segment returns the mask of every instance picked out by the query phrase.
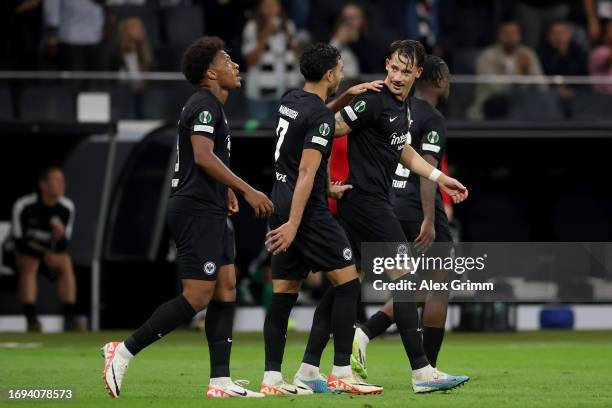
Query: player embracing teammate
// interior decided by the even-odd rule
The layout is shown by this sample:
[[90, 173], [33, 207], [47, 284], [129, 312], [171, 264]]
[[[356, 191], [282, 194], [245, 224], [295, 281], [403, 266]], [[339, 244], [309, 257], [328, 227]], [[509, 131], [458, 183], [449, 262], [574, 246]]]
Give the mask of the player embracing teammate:
[[[402, 166], [398, 166], [393, 182], [394, 198], [394, 211], [408, 240], [415, 243], [415, 251], [434, 257], [443, 257], [452, 256], [452, 239], [441, 195], [435, 184], [425, 178], [416, 176]], [[444, 116], [435, 108], [439, 103], [448, 98], [450, 91], [450, 73], [447, 64], [438, 57], [429, 54], [425, 59], [422, 75], [417, 79], [415, 96], [410, 98], [410, 107], [414, 121], [410, 129], [411, 139], [409, 143], [432, 165], [440, 168], [443, 155], [446, 149], [446, 131]], [[438, 354], [442, 345], [448, 305], [448, 293], [440, 292], [428, 293], [423, 307], [422, 318], [422, 331], [425, 354], [430, 364], [436, 368]], [[353, 368], [363, 378], [367, 378], [366, 359], [366, 348], [369, 341], [384, 333], [393, 322], [394, 314], [393, 302], [389, 301], [385, 306], [366, 321], [356, 332], [351, 360]], [[444, 271], [434, 271], [436, 280], [446, 280]]]
[[[370, 89], [360, 94], [336, 114], [334, 127], [329, 122], [329, 112], [322, 116], [308, 115], [314, 122], [300, 128], [299, 132], [289, 133], [288, 117], [295, 119], [301, 113], [283, 103], [279, 110], [275, 158], [277, 162], [276, 181], [272, 198], [275, 205], [268, 242], [273, 255], [272, 261], [273, 277], [283, 282], [274, 284], [278, 304], [269, 310], [264, 328], [266, 345], [266, 370], [261, 390], [270, 394], [287, 394], [280, 389], [290, 389], [280, 374], [287, 319], [296, 299], [300, 281], [309, 270], [326, 272], [333, 286], [323, 297], [316, 309], [305, 355], [293, 385], [314, 392], [336, 391], [363, 394], [382, 392], [382, 388], [359, 381], [345, 366], [343, 335], [338, 339], [338, 324], [355, 323], [355, 312], [347, 309], [348, 304], [354, 304], [359, 285], [353, 271], [360, 256], [361, 244], [367, 242], [409, 242], [394, 211], [390, 196], [393, 177], [399, 166], [437, 183], [458, 203], [468, 197], [467, 189], [455, 179], [446, 176], [416, 153], [409, 143], [410, 112], [407, 99], [412, 85], [421, 74], [425, 56], [423, 46], [417, 41], [403, 40], [391, 44], [386, 62], [387, 76], [381, 91]], [[427, 359], [418, 326], [417, 305], [413, 302], [397, 301], [393, 303], [394, 314], [412, 370], [412, 388], [418, 393], [452, 389], [467, 381], [469, 377], [449, 375], [434, 368]], [[327, 158], [330, 143], [328, 129], [333, 129], [336, 135], [348, 134], [348, 154], [350, 174], [338, 203], [340, 219], [352, 246], [343, 250], [344, 263], [339, 253], [345, 242], [324, 202], [324, 188], [330, 189], [328, 178], [321, 165], [321, 157]], [[319, 369], [320, 359], [331, 332], [334, 338], [334, 367], [326, 385]], [[338, 279], [332, 275], [346, 269], [346, 278]], [[324, 92], [320, 92], [318, 105], [323, 106]], [[289, 147], [283, 148], [288, 133], [291, 137]], [[313, 154], [317, 158], [310, 166], [306, 165]], [[316, 207], [320, 218], [310, 218]], [[273, 365], [268, 357], [278, 352]], [[324, 75], [333, 76], [331, 65]], [[268, 336], [273, 323], [275, 336]], [[343, 103], [337, 101], [332, 107], [337, 108]], [[307, 84], [319, 78], [307, 78]], [[346, 311], [340, 319], [339, 310]], [[343, 301], [344, 305], [340, 310], [338, 304]]]

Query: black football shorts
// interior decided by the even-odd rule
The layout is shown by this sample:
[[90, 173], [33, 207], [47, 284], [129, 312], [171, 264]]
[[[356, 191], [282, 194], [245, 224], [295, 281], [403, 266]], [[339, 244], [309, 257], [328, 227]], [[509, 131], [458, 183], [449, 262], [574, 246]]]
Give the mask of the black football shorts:
[[[305, 279], [309, 272], [326, 272], [347, 267], [354, 264], [353, 255], [347, 236], [338, 222], [329, 211], [322, 211], [315, 216], [302, 220], [295, 239], [287, 251], [273, 256], [271, 262], [273, 279], [288, 280], [298, 280]], [[270, 219], [270, 230], [276, 229], [284, 223], [287, 219], [275, 213]]]
[[356, 265], [360, 266], [362, 251], [362, 244], [367, 243], [406, 243], [408, 242], [399, 220], [397, 218], [390, 203], [386, 201], [373, 199], [355, 190], [351, 190], [346, 193], [342, 199], [338, 201], [338, 211], [340, 222], [348, 236], [355, 255]]
[[178, 277], [181, 279], [216, 280], [219, 268], [225, 265], [233, 264], [235, 257], [235, 248], [233, 228], [227, 217], [211, 216], [193, 216], [168, 208], [167, 215], [167, 223], [171, 234], [176, 244], [177, 252]]

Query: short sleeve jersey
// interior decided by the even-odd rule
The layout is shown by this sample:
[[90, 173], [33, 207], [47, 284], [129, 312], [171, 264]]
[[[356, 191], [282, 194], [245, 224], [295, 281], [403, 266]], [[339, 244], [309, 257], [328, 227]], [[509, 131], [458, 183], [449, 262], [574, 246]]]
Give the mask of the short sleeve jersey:
[[195, 215], [210, 215], [227, 216], [227, 187], [209, 175], [195, 164], [193, 148], [191, 140], [192, 135], [209, 138], [214, 142], [213, 153], [229, 168], [231, 141], [230, 131], [221, 102], [209, 90], [200, 90], [191, 96], [183, 108], [178, 125], [177, 147], [177, 159], [175, 164], [169, 208]]
[[409, 133], [410, 113], [407, 102], [398, 100], [385, 85], [380, 92], [368, 91], [354, 98], [350, 104], [340, 111], [343, 118], [351, 129], [348, 139], [349, 176], [346, 182], [362, 193], [375, 197], [382, 200], [389, 201], [389, 197], [393, 175], [397, 167], [404, 146], [408, 138]]
[[[412, 96], [409, 100], [413, 121], [410, 131], [409, 143], [421, 156], [430, 155], [438, 161], [438, 170], [441, 166], [441, 159], [446, 149], [446, 134], [445, 119], [443, 115], [426, 101]], [[399, 219], [411, 220], [422, 219], [422, 209], [420, 193], [420, 177], [402, 166], [398, 164], [393, 180], [394, 204], [395, 212]], [[436, 205], [437, 209], [443, 209], [443, 204], [441, 194], [439, 190], [436, 196]]]
[[292, 198], [299, 172], [299, 168], [303, 150], [308, 149], [314, 149], [322, 153], [322, 160], [316, 172], [312, 191], [303, 214], [304, 219], [317, 217], [321, 212], [329, 213], [327, 202], [327, 184], [328, 180], [327, 171], [328, 160], [331, 152], [332, 140], [335, 130], [334, 114], [316, 94], [297, 89], [290, 91], [283, 96], [277, 115], [275, 146], [275, 180], [271, 197], [275, 208], [275, 212], [283, 217], [288, 218], [290, 213]]

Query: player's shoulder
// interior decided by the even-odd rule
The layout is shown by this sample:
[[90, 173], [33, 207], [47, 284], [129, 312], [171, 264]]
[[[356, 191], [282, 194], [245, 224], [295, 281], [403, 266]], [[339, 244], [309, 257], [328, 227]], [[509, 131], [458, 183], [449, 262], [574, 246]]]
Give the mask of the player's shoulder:
[[75, 208], [74, 202], [69, 198], [65, 196], [63, 196], [59, 198], [59, 204], [70, 212], [74, 212]]
[[38, 200], [38, 194], [36, 193], [30, 193], [32, 194], [25, 195], [17, 199], [14, 204], [14, 210], [19, 212], [24, 210], [26, 207], [31, 206], [36, 204]]
[[281, 99], [281, 103], [279, 109], [279, 114], [290, 118], [308, 122], [315, 118], [319, 118], [324, 115], [331, 115], [333, 118], [333, 113], [318, 96], [300, 89], [287, 91]]
[[412, 115], [425, 122], [433, 119], [438, 120], [443, 120], [445, 119], [442, 113], [428, 102], [422, 99], [415, 97], [411, 97], [410, 102], [410, 107]]
[[196, 113], [207, 110], [208, 111], [217, 112], [220, 107], [220, 102], [210, 91], [206, 90], [198, 90], [192, 94], [185, 104], [184, 108], [184, 112], [190, 115]]

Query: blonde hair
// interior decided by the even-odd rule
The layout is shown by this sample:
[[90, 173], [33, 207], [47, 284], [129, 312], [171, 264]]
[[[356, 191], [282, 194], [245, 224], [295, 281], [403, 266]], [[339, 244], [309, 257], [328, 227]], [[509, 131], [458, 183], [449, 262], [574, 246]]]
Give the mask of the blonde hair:
[[[140, 18], [136, 17], [128, 17], [121, 20], [118, 26], [118, 44], [119, 48], [122, 53], [131, 52], [136, 52], [139, 63], [142, 71], [147, 71], [152, 64], [153, 56], [145, 28]], [[138, 29], [142, 30], [142, 41], [136, 41], [131, 37], [130, 29], [134, 24], [138, 24]]]

